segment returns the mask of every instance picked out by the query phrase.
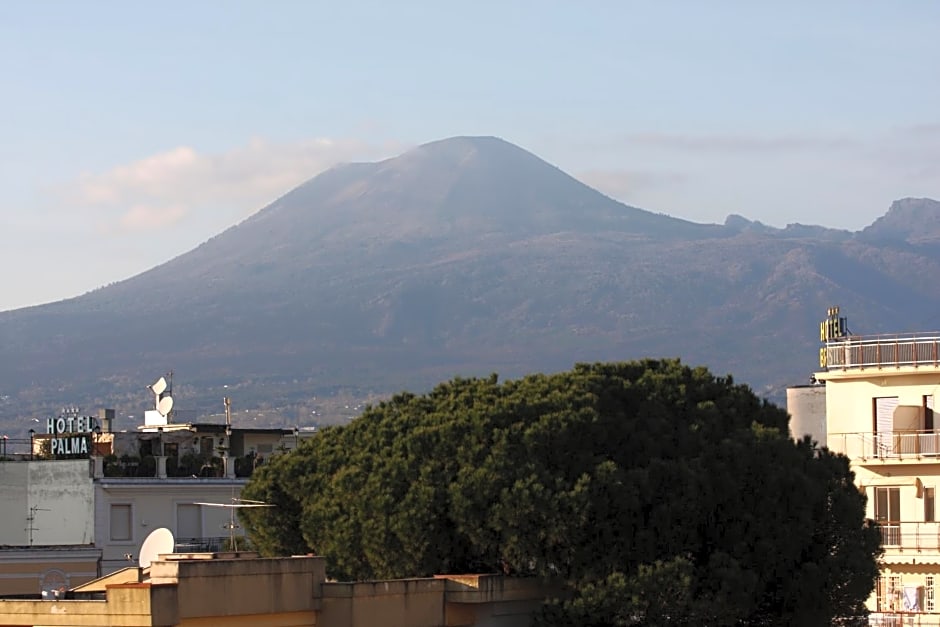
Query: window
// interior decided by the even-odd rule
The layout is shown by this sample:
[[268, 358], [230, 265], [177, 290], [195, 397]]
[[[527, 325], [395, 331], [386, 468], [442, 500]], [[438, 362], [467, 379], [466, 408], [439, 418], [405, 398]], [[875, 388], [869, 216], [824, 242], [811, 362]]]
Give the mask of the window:
[[882, 539], [882, 544], [888, 546], [900, 546], [900, 487], [876, 487], [875, 492], [875, 520], [881, 525]]
[[875, 520], [879, 522], [898, 522], [900, 519], [900, 487], [875, 487]]
[[110, 539], [113, 541], [132, 541], [132, 512], [130, 504], [112, 504], [110, 510]]
[[177, 537], [186, 538], [198, 538], [202, 537], [202, 522], [201, 509], [199, 505], [188, 503], [179, 503], [177, 506], [177, 524], [176, 531]]
[[899, 397], [893, 397], [873, 398], [873, 418], [875, 454], [880, 456], [891, 455], [896, 452], [893, 440], [894, 422], [894, 413], [899, 403]]
[[891, 575], [886, 577], [879, 577], [876, 588], [878, 611], [887, 612], [899, 611], [902, 607], [902, 597], [903, 591], [900, 576], [895, 575]]
[[924, 487], [924, 522], [935, 522], [935, 487]]
[[924, 419], [924, 430], [929, 431], [934, 431], [934, 411], [933, 407], [934, 403], [933, 395], [923, 395]]
[[931, 612], [935, 610], [934, 595], [934, 575], [927, 575], [925, 578], [925, 611]]

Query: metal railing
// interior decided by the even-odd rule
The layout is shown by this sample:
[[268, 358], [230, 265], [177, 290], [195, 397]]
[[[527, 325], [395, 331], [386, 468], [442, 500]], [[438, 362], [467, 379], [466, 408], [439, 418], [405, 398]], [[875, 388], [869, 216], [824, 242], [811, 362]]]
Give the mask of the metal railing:
[[917, 522], [895, 521], [889, 522], [879, 521], [883, 547], [887, 548], [921, 550], [940, 550], [940, 522]]
[[839, 370], [912, 366], [940, 366], [940, 333], [925, 334], [854, 336], [827, 342], [823, 351], [826, 370]]
[[868, 622], [869, 627], [940, 627], [940, 614], [909, 612], [874, 612], [869, 615]]
[[865, 432], [847, 433], [832, 433], [827, 435], [827, 447], [834, 452], [841, 453], [854, 460], [865, 460], [872, 459], [884, 461], [911, 459], [940, 461], [940, 431], [897, 431], [882, 433]]
[[221, 552], [226, 550], [230, 539], [229, 537], [181, 537], [176, 538], [174, 552], [179, 553], [196, 553]]
[[0, 460], [9, 461], [20, 461], [30, 459], [32, 451], [32, 440], [28, 438], [14, 438], [4, 435], [0, 435]]

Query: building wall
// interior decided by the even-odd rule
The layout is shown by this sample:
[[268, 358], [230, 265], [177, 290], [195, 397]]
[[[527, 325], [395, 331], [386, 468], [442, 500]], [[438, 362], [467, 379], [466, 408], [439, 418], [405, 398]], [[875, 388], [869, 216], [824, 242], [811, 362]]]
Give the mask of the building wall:
[[44, 584], [49, 586], [59, 582], [67, 589], [95, 579], [98, 575], [98, 560], [100, 553], [95, 549], [86, 546], [76, 547], [46, 548], [40, 549], [16, 548], [0, 549], [0, 590], [3, 594], [14, 595], [40, 594]]
[[34, 522], [33, 545], [90, 544], [94, 543], [93, 507], [94, 493], [89, 459], [27, 462], [29, 468], [28, 487], [28, 504], [49, 511], [36, 511]]
[[444, 595], [446, 584], [445, 580], [425, 579], [346, 583], [323, 583], [322, 604], [319, 624], [325, 627], [372, 627], [378, 625], [385, 627], [439, 627], [445, 625], [444, 610]]
[[[107, 573], [137, 563], [139, 547], [151, 532], [162, 527], [169, 529], [177, 539], [228, 537], [234, 509], [193, 505], [198, 502], [230, 505], [239, 495], [246, 480], [198, 479], [105, 478], [95, 484], [95, 535], [102, 552], [102, 572]], [[129, 506], [129, 538], [120, 533], [117, 537], [112, 526], [112, 508], [116, 506]], [[243, 530], [239, 527], [235, 529], [236, 536], [243, 537]], [[182, 528], [194, 521], [197, 528]], [[191, 508], [187, 511], [181, 512], [181, 508]], [[193, 546], [194, 551], [200, 550], [198, 546]], [[178, 547], [182, 552], [187, 547]], [[238, 525], [237, 514], [234, 521]]]
[[19, 462], [5, 461], [0, 463], [0, 523], [0, 545], [26, 546], [28, 538], [26, 528], [28, 524], [26, 519], [29, 514], [28, 495], [28, 462]]
[[787, 388], [787, 410], [790, 415], [789, 430], [792, 438], [801, 439], [806, 435], [811, 436], [813, 440], [825, 446], [827, 436], [826, 419], [826, 385], [807, 385]]
[[[879, 440], [876, 436], [875, 398], [898, 397], [898, 409], [894, 414], [906, 427], [900, 428], [894, 423], [891, 437], [911, 437], [910, 445], [920, 445], [920, 435], [902, 435], [909, 430], [923, 432], [925, 428], [923, 404], [925, 396], [933, 396], [937, 401], [935, 408], [940, 410], [940, 369], [922, 366], [918, 368], [903, 368], [833, 371], [816, 375], [826, 380], [827, 443], [830, 449], [847, 454], [851, 460], [856, 483], [868, 498], [866, 516], [875, 519], [875, 493], [880, 488], [898, 489], [900, 496], [899, 524], [882, 526], [883, 538], [895, 533], [895, 541], [886, 543], [880, 562], [881, 588], [873, 593], [868, 602], [869, 609], [893, 612], [904, 610], [900, 594], [905, 587], [926, 589], [929, 577], [936, 588], [940, 583], [940, 523], [925, 520], [925, 488], [934, 488], [934, 494], [940, 494], [940, 458], [933, 454], [879, 455]], [[940, 612], [939, 605], [922, 597], [920, 611]], [[922, 622], [937, 619], [937, 614], [917, 616], [918, 624], [940, 624], [940, 622]], [[893, 597], [886, 588], [889, 581], [898, 586]], [[940, 412], [934, 419], [934, 431], [940, 431]], [[940, 519], [940, 508], [935, 505], [934, 520]]]
[[846, 373], [832, 372], [818, 375], [827, 379], [826, 404], [827, 430], [830, 435], [835, 434], [873, 431], [872, 398], [898, 396], [900, 405], [921, 406], [925, 395], [934, 395], [940, 406], [940, 374], [932, 368], [921, 368], [920, 370], [910, 369], [880, 373], [876, 371], [861, 373], [850, 371]]
[[0, 462], [0, 545], [30, 546], [30, 533], [28, 528], [32, 526], [31, 545], [77, 545], [93, 543], [93, 490], [88, 459], [77, 460]]

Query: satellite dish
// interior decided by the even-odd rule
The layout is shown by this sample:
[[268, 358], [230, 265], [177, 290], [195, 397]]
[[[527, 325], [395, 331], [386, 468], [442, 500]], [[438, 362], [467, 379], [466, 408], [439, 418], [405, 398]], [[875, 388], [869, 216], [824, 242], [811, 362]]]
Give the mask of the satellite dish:
[[150, 386], [153, 392], [158, 396], [162, 394], [166, 390], [167, 386], [167, 382], [164, 377], [160, 377], [154, 384]]
[[138, 561], [141, 568], [146, 568], [160, 555], [169, 554], [174, 552], [175, 544], [175, 540], [171, 531], [166, 528], [159, 528], [151, 532], [144, 541], [140, 548]]
[[157, 406], [157, 410], [161, 416], [167, 417], [173, 406], [173, 399], [171, 396], [167, 396], [159, 400]]

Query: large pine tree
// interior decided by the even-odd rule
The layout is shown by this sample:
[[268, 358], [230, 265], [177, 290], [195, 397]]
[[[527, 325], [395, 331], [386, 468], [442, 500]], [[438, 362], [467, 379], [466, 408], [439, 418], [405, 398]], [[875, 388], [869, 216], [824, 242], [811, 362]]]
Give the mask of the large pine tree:
[[364, 412], [348, 426], [328, 428], [293, 453], [274, 458], [255, 474], [243, 495], [277, 504], [278, 508], [242, 511], [251, 539], [266, 555], [312, 551], [325, 556], [332, 576], [348, 579], [394, 578], [442, 573], [492, 571], [557, 578], [569, 588], [563, 599], [547, 606], [540, 620], [545, 625], [826, 625], [860, 616], [877, 574], [878, 531], [864, 522], [865, 498], [855, 488], [847, 459], [787, 437], [787, 414], [726, 377], [715, 377], [704, 368], [689, 368], [674, 360], [581, 365], [566, 373], [530, 376], [500, 384], [496, 378], [452, 380], [423, 395], [403, 393]]

